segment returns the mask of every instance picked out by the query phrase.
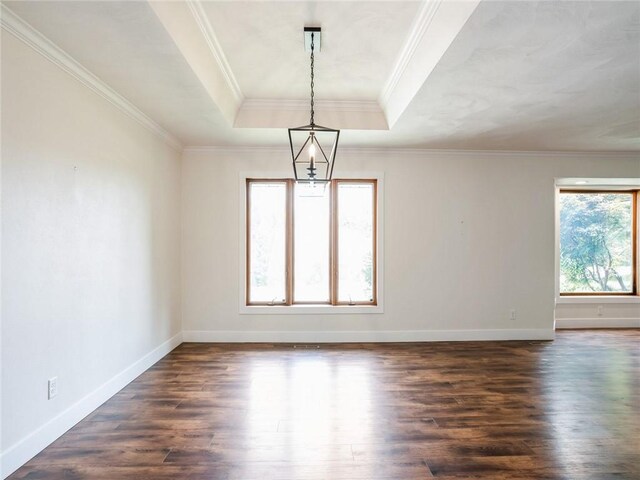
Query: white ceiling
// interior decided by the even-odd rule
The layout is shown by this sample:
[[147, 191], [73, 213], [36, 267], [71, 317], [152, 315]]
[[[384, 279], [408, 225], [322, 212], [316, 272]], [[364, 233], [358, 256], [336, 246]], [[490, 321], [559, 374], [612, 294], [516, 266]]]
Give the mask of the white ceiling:
[[155, 15], [147, 2], [97, 2], [20, 1], [3, 3], [26, 21], [149, 116], [188, 145], [225, 142], [225, 137], [217, 133], [228, 129], [226, 122]]
[[236, 1], [232, 2], [206, 2], [203, 6], [242, 91], [247, 98], [282, 98], [307, 99], [309, 95], [309, 55], [304, 51], [302, 29], [304, 25], [321, 25], [323, 29], [322, 50], [316, 56], [316, 92], [319, 98], [338, 100], [366, 100], [377, 101], [419, 7], [419, 2], [362, 1], [358, 2], [275, 2]]
[[345, 129], [340, 141], [348, 145], [521, 150], [640, 150], [640, 2], [584, 1], [499, 2], [491, 0], [459, 2], [433, 0], [426, 2], [263, 1], [169, 2], [88, 1], [84, 2], [2, 2], [15, 13], [187, 145], [287, 145], [286, 126], [307, 123], [308, 59], [302, 45], [302, 27], [306, 24], [323, 26], [322, 50], [316, 60], [317, 122]]
[[466, 148], [542, 150], [640, 150], [640, 2], [578, 2], [537, 2], [481, 3], [417, 95], [396, 127], [408, 143], [414, 140], [412, 124], [419, 123], [428, 132], [430, 146], [437, 148], [453, 144]]

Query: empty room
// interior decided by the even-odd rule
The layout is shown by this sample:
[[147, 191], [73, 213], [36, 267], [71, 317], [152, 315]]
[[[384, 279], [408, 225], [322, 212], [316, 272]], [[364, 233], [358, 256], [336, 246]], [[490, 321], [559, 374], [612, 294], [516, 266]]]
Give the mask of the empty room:
[[79, 480], [640, 480], [640, 1], [491, 0], [81, 0], [1, 1], [0, 6], [1, 153], [0, 202], [0, 470], [2, 479]]

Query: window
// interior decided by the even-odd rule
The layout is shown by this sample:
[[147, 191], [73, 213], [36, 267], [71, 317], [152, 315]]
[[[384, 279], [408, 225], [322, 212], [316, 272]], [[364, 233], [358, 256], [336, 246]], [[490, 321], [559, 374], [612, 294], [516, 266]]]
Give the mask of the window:
[[312, 185], [288, 180], [247, 179], [246, 188], [247, 249], [246, 256], [246, 305], [377, 305], [377, 180], [334, 180], [327, 184]]
[[560, 195], [560, 295], [635, 295], [637, 291], [637, 215], [638, 191], [581, 191], [561, 190]]

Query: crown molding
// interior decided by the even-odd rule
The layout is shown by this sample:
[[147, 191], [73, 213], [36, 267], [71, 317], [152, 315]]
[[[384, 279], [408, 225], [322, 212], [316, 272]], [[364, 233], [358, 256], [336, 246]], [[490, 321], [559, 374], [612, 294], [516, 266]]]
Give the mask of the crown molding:
[[108, 101], [128, 116], [161, 138], [171, 147], [176, 150], [181, 151], [183, 146], [179, 139], [163, 128], [103, 81], [88, 70], [72, 57], [35, 29], [3, 4], [0, 4], [0, 23], [2, 28], [73, 77], [94, 92]]
[[[339, 154], [368, 155], [387, 155], [416, 154], [438, 156], [511, 157], [533, 157], [554, 159], [561, 158], [599, 158], [603, 157], [621, 159], [640, 160], [640, 152], [618, 151], [543, 151], [489, 150], [442, 149], [390, 147], [366, 147], [344, 146], [339, 148]], [[283, 140], [283, 145], [259, 146], [235, 145], [207, 146], [186, 146], [182, 152], [187, 153], [276, 153], [289, 152], [287, 143]]]
[[628, 151], [563, 151], [541, 150], [518, 150], [446, 149], [411, 147], [395, 147], [343, 147], [339, 150], [357, 154], [387, 154], [391, 153], [398, 154], [410, 154], [464, 156], [472, 155], [478, 157], [533, 157], [553, 159], [564, 158], [611, 158], [636, 160], [640, 161], [640, 152]]
[[449, 1], [441, 0], [423, 0], [392, 70], [379, 97], [380, 104], [386, 116], [387, 123], [393, 127], [416, 97], [459, 34], [482, 0]]
[[409, 33], [401, 50], [397, 60], [386, 82], [379, 99], [379, 103], [385, 110], [389, 100], [399, 81], [413, 57], [422, 38], [427, 31], [437, 11], [443, 0], [423, 0], [421, 7]]
[[241, 104], [244, 100], [244, 96], [227, 60], [223, 50], [220, 45], [214, 30], [202, 5], [199, 0], [187, 0], [186, 3], [201, 31], [211, 52], [224, 76], [227, 84], [234, 96], [236, 101]]

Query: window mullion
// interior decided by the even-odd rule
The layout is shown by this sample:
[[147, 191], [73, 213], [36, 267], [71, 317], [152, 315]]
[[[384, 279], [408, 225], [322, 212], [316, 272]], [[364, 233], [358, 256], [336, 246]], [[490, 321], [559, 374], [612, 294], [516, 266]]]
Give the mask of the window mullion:
[[287, 185], [286, 206], [286, 276], [286, 305], [292, 305], [293, 301], [293, 279], [294, 245], [293, 224], [294, 220], [293, 191], [293, 180], [288, 179], [286, 185]]
[[337, 265], [338, 261], [337, 254], [337, 207], [337, 180], [332, 180], [330, 186], [330, 269], [330, 302], [333, 306], [337, 304]]
[[638, 198], [640, 195], [640, 190], [637, 190], [633, 196], [632, 209], [632, 268], [633, 294], [638, 295], [638, 283], [640, 282], [638, 268]]

